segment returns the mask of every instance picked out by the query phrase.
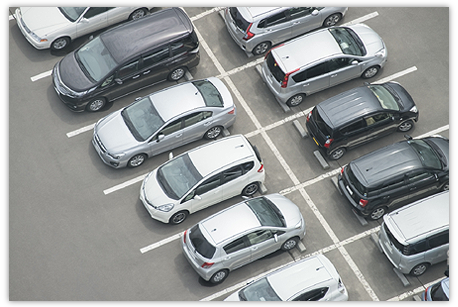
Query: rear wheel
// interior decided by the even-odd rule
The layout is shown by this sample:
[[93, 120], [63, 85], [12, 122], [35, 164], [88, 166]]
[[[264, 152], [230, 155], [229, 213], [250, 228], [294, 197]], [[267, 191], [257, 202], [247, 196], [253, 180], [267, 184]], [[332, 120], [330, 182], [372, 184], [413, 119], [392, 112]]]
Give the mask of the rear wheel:
[[142, 8], [140, 8], [131, 13], [129, 17], [129, 20], [136, 20], [143, 17], [147, 14], [146, 10]]
[[242, 194], [244, 196], [251, 196], [255, 194], [259, 189], [259, 186], [257, 182], [253, 182], [248, 185], [243, 189]]
[[330, 153], [329, 157], [334, 160], [338, 160], [339, 159], [346, 153], [346, 149], [344, 148], [337, 148]]
[[270, 49], [271, 45], [271, 43], [269, 42], [263, 42], [259, 44], [252, 50], [252, 53], [255, 55], [261, 55], [265, 53]]
[[287, 251], [292, 249], [297, 246], [297, 244], [299, 240], [298, 238], [294, 237], [295, 238], [291, 238], [284, 242], [281, 248], [282, 250]]
[[210, 282], [213, 284], [217, 284], [221, 283], [226, 279], [229, 274], [229, 271], [225, 269], [223, 270], [221, 270], [212, 275]]
[[205, 133], [204, 138], [207, 139], [216, 139], [221, 133], [223, 129], [219, 126], [216, 126], [211, 128]]
[[377, 220], [379, 219], [386, 213], [387, 209], [386, 207], [382, 206], [383, 207], [378, 207], [372, 210], [371, 214], [369, 216], [371, 220]]
[[167, 78], [170, 81], [177, 81], [182, 78], [185, 74], [186, 71], [184, 67], [179, 67], [170, 72], [170, 73]]
[[295, 94], [295, 95], [289, 98], [287, 102], [286, 102], [288, 106], [292, 107], [300, 105], [305, 99], [305, 95], [303, 94]]

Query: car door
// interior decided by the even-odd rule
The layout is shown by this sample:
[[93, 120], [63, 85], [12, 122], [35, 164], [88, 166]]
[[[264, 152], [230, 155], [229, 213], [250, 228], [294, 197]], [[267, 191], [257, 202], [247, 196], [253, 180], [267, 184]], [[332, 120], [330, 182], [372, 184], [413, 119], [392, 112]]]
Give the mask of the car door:
[[[292, 37], [295, 37], [315, 29], [321, 27], [322, 22], [321, 15], [319, 11], [312, 7], [293, 7], [286, 12], [290, 19], [292, 32]], [[312, 13], [315, 11], [313, 15]]]
[[[136, 58], [131, 60], [119, 67], [115, 73], [104, 81], [102, 85], [101, 89], [103, 89], [103, 95], [111, 101], [117, 99], [130, 93], [137, 88], [138, 88], [140, 79], [140, 71], [139, 73], [140, 65], [140, 59]], [[105, 86], [103, 85], [108, 81], [112, 82]]]
[[366, 141], [366, 137], [367, 127], [365, 122], [360, 118], [356, 120], [341, 128], [340, 129], [340, 133], [343, 137], [343, 140], [340, 142], [335, 144], [336, 147], [342, 146], [350, 149], [359, 145]]
[[194, 112], [185, 116], [184, 117], [183, 139], [184, 144], [192, 142], [197, 140], [202, 139], [205, 133], [210, 127], [213, 122], [213, 118], [212, 116], [213, 112], [209, 111], [197, 111], [199, 112]]
[[149, 146], [149, 156], [154, 156], [164, 152], [169, 151], [182, 145], [182, 138], [183, 134], [182, 127], [182, 119], [178, 118], [164, 125], [148, 142]]
[[364, 117], [364, 121], [366, 122], [367, 128], [367, 132], [365, 133], [367, 141], [371, 141], [381, 137], [387, 135], [396, 131], [397, 126], [394, 120], [393, 114], [389, 112], [378, 112], [369, 116]]
[[250, 244], [251, 256], [251, 261], [254, 261], [276, 251], [281, 247], [281, 243], [275, 240], [273, 232], [269, 229], [263, 229], [261, 230], [257, 230], [252, 232], [247, 235], [247, 238]]
[[107, 7], [107, 20], [108, 26], [117, 24], [118, 23], [127, 20], [129, 17], [130, 10], [133, 8], [127, 7]]
[[357, 64], [357, 63], [354, 59], [347, 57], [338, 57], [329, 60], [328, 63], [330, 74], [330, 87], [331, 87], [349, 80], [359, 77], [361, 74], [361, 69]]
[[287, 17], [284, 10], [266, 18], [260, 21], [258, 25], [258, 29], [260, 33], [256, 34], [262, 37], [256, 40], [260, 43], [266, 41], [270, 41], [274, 45], [280, 42], [290, 39], [292, 36], [291, 23]]
[[394, 178], [391, 178], [384, 183], [382, 187], [369, 193], [376, 195], [378, 201], [376, 205], [381, 204], [385, 205], [388, 207], [394, 207], [398, 205], [404, 204], [409, 201], [410, 197], [410, 193], [409, 188], [407, 181], [406, 176], [402, 175]]
[[78, 37], [91, 33], [104, 28], [108, 26], [108, 16], [106, 7], [89, 7], [83, 15], [77, 22], [76, 27], [76, 32]]
[[308, 95], [320, 91], [329, 87], [329, 82], [330, 76], [327, 63], [325, 62], [321, 62], [299, 73], [295, 74], [292, 78], [298, 84], [293, 86], [295, 87], [294, 92], [306, 93]]
[[191, 213], [198, 211], [215, 204], [221, 202], [223, 198], [223, 189], [221, 185], [221, 174], [219, 173], [205, 180], [201, 183], [192, 191], [188, 195], [184, 200], [187, 200], [186, 207], [189, 208]]
[[161, 46], [151, 51], [145, 53], [142, 57], [142, 66], [139, 72], [140, 77], [139, 82], [138, 88], [144, 88], [152, 85], [166, 79], [170, 71], [169, 65], [171, 60], [170, 49], [168, 45], [164, 45], [166, 46]]
[[251, 251], [248, 240], [247, 240], [246, 236], [241, 236], [243, 237], [236, 238], [229, 243], [224, 246], [223, 248], [226, 254], [223, 258], [223, 263], [224, 267], [228, 268], [231, 270], [238, 268], [251, 262]]
[[435, 235], [429, 238], [428, 243], [429, 248], [425, 253], [425, 261], [429, 263], [434, 264], [443, 261], [447, 260], [447, 252], [449, 249], [449, 232], [448, 230], [441, 233]]
[[242, 178], [244, 171], [241, 165], [237, 165], [223, 171], [222, 174], [223, 198], [228, 199], [237, 195], [240, 195], [243, 189], [249, 182], [246, 182], [245, 178], [246, 176]]
[[409, 193], [410, 197], [409, 201], [413, 202], [414, 201], [436, 192], [439, 187], [438, 184], [438, 180], [434, 173], [428, 170], [420, 170], [418, 171], [413, 171], [408, 173], [407, 176]]

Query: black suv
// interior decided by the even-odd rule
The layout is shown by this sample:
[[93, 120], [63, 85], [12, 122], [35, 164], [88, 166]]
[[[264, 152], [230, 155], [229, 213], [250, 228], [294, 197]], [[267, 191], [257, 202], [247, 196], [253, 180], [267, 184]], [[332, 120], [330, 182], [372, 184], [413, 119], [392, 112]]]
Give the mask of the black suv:
[[407, 140], [390, 145], [365, 155], [354, 160], [344, 167], [338, 177], [338, 186], [340, 191], [348, 200], [357, 213], [373, 220], [381, 218], [387, 211], [389, 207], [404, 205], [440, 191], [449, 189], [449, 140], [441, 136], [435, 136], [417, 139], [406, 136]]
[[412, 98], [400, 84], [395, 82], [388, 82], [383, 84], [369, 84], [349, 90], [319, 103], [307, 116], [306, 127], [311, 137], [324, 154], [334, 160], [341, 158], [347, 150], [371, 141], [396, 131], [407, 132], [412, 128], [413, 122], [418, 120], [419, 113]]
[[86, 43], [78, 49], [68, 54], [54, 66], [52, 73], [53, 85], [60, 99], [73, 111], [82, 111], [86, 110], [92, 112], [100, 110], [108, 101], [112, 101], [130, 93], [164, 80], [177, 81], [185, 75], [186, 70], [199, 64], [200, 59], [198, 39], [191, 21], [184, 11], [178, 8], [168, 8], [136, 20], [128, 22], [108, 30]]

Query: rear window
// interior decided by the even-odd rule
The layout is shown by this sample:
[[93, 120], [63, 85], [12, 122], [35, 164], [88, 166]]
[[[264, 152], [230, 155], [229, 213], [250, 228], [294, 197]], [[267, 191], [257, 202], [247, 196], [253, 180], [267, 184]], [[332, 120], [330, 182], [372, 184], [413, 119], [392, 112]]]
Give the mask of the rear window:
[[258, 219], [261, 225], [265, 226], [282, 227], [286, 227], [286, 223], [284, 218], [282, 214], [278, 208], [271, 202], [267, 199], [263, 197], [259, 197], [246, 201], [247, 206], [251, 209]]
[[431, 292], [431, 299], [434, 301], [447, 301], [449, 300], [448, 296], [444, 293], [444, 290], [442, 286], [442, 282], [440, 282], [432, 286], [431, 287], [430, 294]]
[[330, 126], [323, 120], [318, 109], [316, 108], [315, 107], [312, 111], [312, 118], [318, 129], [323, 135], [325, 137], [331, 137], [332, 135], [332, 130]]
[[213, 245], [210, 244], [202, 234], [198, 224], [196, 225], [190, 229], [190, 232], [189, 237], [194, 247], [199, 254], [208, 259], [212, 259], [215, 253], [216, 249]]
[[361, 184], [354, 174], [351, 168], [351, 164], [348, 164], [348, 165], [345, 169], [349, 180], [350, 182], [357, 191], [362, 195], [367, 196], [367, 188]]
[[389, 229], [385, 223], [383, 223], [383, 226], [386, 233], [389, 239], [393, 244], [396, 248], [397, 249], [401, 252], [403, 252], [403, 251], [406, 247], [403, 245], [394, 237]]
[[266, 60], [268, 68], [274, 77], [278, 82], [282, 82], [284, 80], [285, 76], [285, 74], [280, 68], [276, 62], [273, 56], [272, 52], [269, 52], [266, 58]]
[[244, 19], [236, 7], [231, 7], [229, 8], [230, 14], [235, 23], [237, 27], [244, 31], [246, 31], [250, 23]]
[[224, 103], [219, 91], [217, 89], [212, 83], [206, 80], [198, 80], [200, 81], [196, 81], [192, 82], [194, 86], [198, 89], [202, 96], [205, 102], [206, 106], [211, 107], [223, 107]]

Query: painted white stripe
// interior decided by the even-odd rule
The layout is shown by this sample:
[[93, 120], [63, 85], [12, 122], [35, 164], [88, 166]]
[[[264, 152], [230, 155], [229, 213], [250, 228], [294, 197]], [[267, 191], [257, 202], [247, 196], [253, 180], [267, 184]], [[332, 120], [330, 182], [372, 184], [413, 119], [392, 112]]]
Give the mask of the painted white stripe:
[[171, 242], [181, 238], [182, 234], [183, 233], [179, 233], [172, 236], [153, 244], [147, 246], [140, 249], [140, 251], [142, 254], [157, 248]]
[[342, 26], [348, 26], [356, 24], [361, 23], [370, 19], [378, 16], [379, 15], [378, 12], [374, 12], [374, 13], [369, 14], [362, 17], [356, 19], [350, 22], [342, 24]]
[[449, 130], [449, 125], [445, 125], [445, 126], [439, 128], [431, 131], [422, 135], [413, 138], [415, 138], [415, 139], [427, 137], [438, 134], [444, 131]]
[[93, 129], [95, 125], [95, 123], [90, 125], [89, 125], [76, 130], [71, 132], [67, 133], [67, 137], [70, 138], [85, 132], [89, 131]]
[[442, 277], [434, 281], [427, 283], [412, 290], [406, 292], [398, 296], [396, 296], [387, 300], [388, 301], [401, 301], [416, 294], [420, 293], [426, 290], [426, 288], [427, 288], [436, 283], [440, 281], [446, 277]]
[[206, 11], [193, 17], [190, 17], [191, 21], [193, 21], [193, 22], [214, 12], [217, 12], [224, 8], [225, 7], [216, 7], [214, 8]]
[[146, 176], [149, 173], [145, 173], [147, 174], [142, 175], [127, 181], [123, 183], [117, 185], [111, 188], [107, 189], [103, 191], [105, 195], [109, 194], [116, 191], [124, 188], [131, 185], [143, 180]]
[[415, 66], [412, 67], [405, 70], [392, 75], [385, 78], [383, 78], [372, 83], [374, 83], [379, 84], [387, 82], [405, 75], [409, 73], [413, 72], [417, 70], [417, 67]]
[[9, 15], [9, 21], [14, 20], [15, 19], [15, 15], [13, 14], [14, 15]]
[[35, 76], [31, 77], [31, 81], [34, 82], [40, 79], [50, 76], [52, 72], [52, 70], [51, 70], [44, 72]]

